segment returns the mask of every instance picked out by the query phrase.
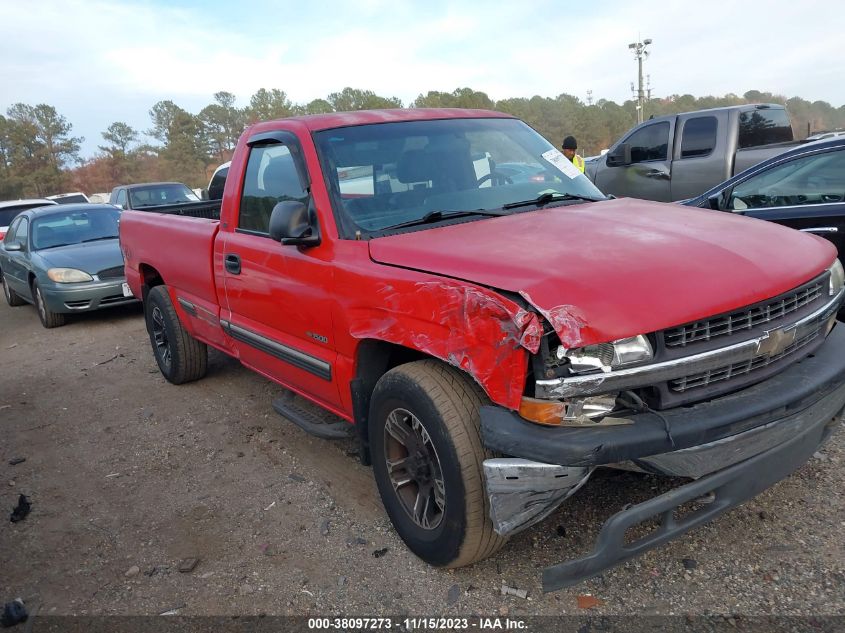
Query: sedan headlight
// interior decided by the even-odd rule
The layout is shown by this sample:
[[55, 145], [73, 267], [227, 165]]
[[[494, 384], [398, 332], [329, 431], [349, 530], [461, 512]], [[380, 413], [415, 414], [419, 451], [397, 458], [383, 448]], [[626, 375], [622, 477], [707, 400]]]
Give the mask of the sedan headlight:
[[842, 289], [845, 284], [845, 270], [843, 270], [843, 266], [838, 257], [829, 268], [830, 275], [829, 280], [829, 295], [834, 296]]
[[650, 361], [653, 357], [653, 350], [647, 338], [641, 334], [636, 336], [620, 339], [611, 343], [605, 343], [568, 350], [564, 346], [557, 347], [556, 354], [558, 360], [569, 359], [571, 371], [576, 374], [588, 372], [598, 369], [605, 372], [643, 362]]
[[47, 276], [53, 281], [59, 283], [71, 283], [92, 281], [93, 277], [89, 274], [81, 270], [69, 268], [52, 268], [47, 271]]

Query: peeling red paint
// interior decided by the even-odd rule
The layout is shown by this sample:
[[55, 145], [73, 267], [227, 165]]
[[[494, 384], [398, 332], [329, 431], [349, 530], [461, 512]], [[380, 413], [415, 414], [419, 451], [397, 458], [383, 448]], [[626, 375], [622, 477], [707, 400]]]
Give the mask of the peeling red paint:
[[582, 329], [587, 325], [584, 316], [575, 306], [567, 305], [560, 305], [548, 310], [544, 310], [536, 306], [527, 292], [520, 291], [520, 295], [537, 309], [550, 324], [560, 340], [562, 345], [568, 349], [579, 347], [582, 343]]

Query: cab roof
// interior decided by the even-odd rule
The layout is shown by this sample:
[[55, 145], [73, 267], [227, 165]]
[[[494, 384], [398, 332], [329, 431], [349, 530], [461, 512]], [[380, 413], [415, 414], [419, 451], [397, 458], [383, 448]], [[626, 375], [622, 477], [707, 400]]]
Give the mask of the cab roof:
[[[343, 127], [394, 122], [469, 118], [516, 118], [507, 114], [490, 110], [476, 109], [442, 108], [398, 108], [396, 109], [369, 110], [298, 116], [281, 119], [286, 122], [297, 122], [311, 132]], [[267, 131], [278, 128], [278, 120], [259, 123], [252, 127], [252, 132], [258, 132]]]

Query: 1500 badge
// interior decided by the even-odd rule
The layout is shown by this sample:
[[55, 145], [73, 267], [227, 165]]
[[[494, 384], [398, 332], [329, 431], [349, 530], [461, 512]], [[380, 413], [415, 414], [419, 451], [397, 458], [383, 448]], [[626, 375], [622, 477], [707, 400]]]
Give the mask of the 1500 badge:
[[326, 344], [328, 343], [328, 337], [321, 335], [309, 331], [305, 333], [309, 337], [321, 343]]

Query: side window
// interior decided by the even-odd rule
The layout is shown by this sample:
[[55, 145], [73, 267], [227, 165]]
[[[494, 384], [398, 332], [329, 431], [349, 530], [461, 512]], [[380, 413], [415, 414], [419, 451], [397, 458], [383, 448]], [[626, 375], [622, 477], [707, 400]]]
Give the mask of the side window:
[[4, 238], [4, 239], [8, 244], [14, 241], [17, 230], [23, 218], [16, 218], [11, 224]]
[[800, 158], [778, 165], [755, 175], [736, 185], [731, 193], [727, 208], [739, 211], [751, 208], [761, 208], [830, 203], [845, 201], [845, 151], [835, 151]]
[[741, 113], [739, 120], [739, 147], [744, 148], [776, 143], [793, 141], [793, 132], [789, 118], [785, 110], [780, 108], [760, 109]]
[[666, 160], [668, 148], [670, 124], [666, 121], [647, 126], [633, 133], [625, 142], [629, 144], [631, 148], [632, 163], [658, 160]]
[[712, 116], [691, 118], [684, 123], [681, 151], [681, 158], [702, 157], [710, 154], [715, 147], [717, 134], [717, 118]]
[[125, 208], [126, 202], [126, 189], [122, 189], [118, 191], [116, 200], [116, 204], [120, 206]]
[[28, 218], [21, 218], [20, 224], [18, 226], [14, 236], [14, 240], [19, 243], [20, 243], [23, 249], [28, 250], [28, 231], [29, 225]]
[[247, 231], [268, 234], [270, 217], [273, 208], [279, 202], [287, 200], [296, 200], [306, 203], [308, 195], [301, 187], [293, 158], [287, 146], [280, 144], [252, 147], [247, 165], [240, 210], [238, 228]]

